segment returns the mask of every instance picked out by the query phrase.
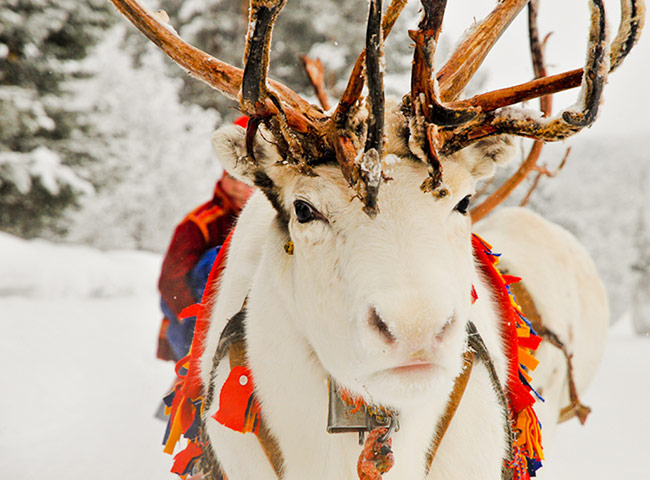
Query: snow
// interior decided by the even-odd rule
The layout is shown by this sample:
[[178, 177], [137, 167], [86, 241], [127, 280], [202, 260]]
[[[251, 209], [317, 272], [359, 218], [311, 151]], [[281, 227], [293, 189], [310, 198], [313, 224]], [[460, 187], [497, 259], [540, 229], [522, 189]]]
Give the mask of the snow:
[[[154, 352], [160, 318], [156, 286], [161, 257], [140, 252], [102, 252], [91, 248], [23, 240], [0, 233], [0, 308], [3, 334], [0, 338], [0, 362], [6, 387], [0, 400], [0, 469], [4, 477], [16, 480], [52, 480], [174, 478], [169, 472], [171, 458], [162, 452], [163, 423], [153, 416], [174, 375], [172, 364], [156, 360]], [[647, 478], [645, 433], [650, 429], [650, 416], [646, 412], [650, 386], [646, 376], [650, 365], [650, 338], [635, 337], [627, 316], [612, 329], [603, 364], [584, 402], [594, 408], [585, 428], [574, 421], [559, 426], [556, 444], [548, 450], [544, 476], [556, 480], [628, 478]]]
[[27, 194], [32, 187], [32, 180], [37, 178], [46, 190], [53, 195], [57, 195], [62, 187], [68, 187], [75, 191], [90, 195], [94, 192], [94, 187], [89, 182], [78, 176], [72, 168], [62, 164], [60, 155], [44, 146], [40, 146], [27, 153], [7, 152], [0, 152], [0, 172], [4, 178], [0, 178], [0, 187], [6, 182], [14, 184], [19, 192]]
[[160, 319], [156, 282], [160, 261], [159, 256], [137, 252], [102, 252], [88, 248], [52, 244], [44, 241], [24, 241], [2, 233], [0, 240], [0, 308], [3, 333], [0, 337], [0, 359], [5, 387], [0, 403], [0, 469], [3, 478], [18, 480], [39, 479], [99, 479], [174, 478], [169, 472], [171, 458], [162, 453], [161, 442], [164, 424], [153, 417], [161, 398], [173, 380], [173, 365], [155, 359], [155, 346]]
[[156, 278], [151, 279], [141, 272], [158, 272], [160, 265], [160, 257], [155, 254], [143, 252], [121, 251], [100, 252], [93, 248], [76, 245], [55, 244], [41, 239], [26, 241], [0, 231], [0, 297], [16, 297], [32, 299], [64, 299], [68, 300], [83, 299], [95, 299], [121, 297], [140, 297], [155, 292]]

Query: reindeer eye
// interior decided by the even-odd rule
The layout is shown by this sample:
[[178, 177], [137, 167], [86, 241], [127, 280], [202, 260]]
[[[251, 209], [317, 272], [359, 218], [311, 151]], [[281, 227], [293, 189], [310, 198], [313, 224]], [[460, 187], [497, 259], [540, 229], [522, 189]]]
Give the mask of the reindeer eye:
[[471, 195], [467, 195], [456, 205], [455, 210], [464, 215], [468, 213], [468, 210], [470, 205]]
[[306, 223], [311, 221], [315, 219], [313, 207], [306, 202], [301, 200], [294, 200], [294, 208], [297, 220], [301, 223]]

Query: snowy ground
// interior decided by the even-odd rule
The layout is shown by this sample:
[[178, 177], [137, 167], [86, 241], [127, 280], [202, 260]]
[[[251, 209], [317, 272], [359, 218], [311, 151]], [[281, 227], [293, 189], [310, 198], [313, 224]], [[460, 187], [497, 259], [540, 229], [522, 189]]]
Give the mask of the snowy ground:
[[[160, 445], [164, 424], [152, 416], [160, 399], [172, 380], [172, 365], [156, 360], [154, 353], [159, 317], [155, 286], [160, 260], [157, 256], [134, 252], [101, 252], [81, 247], [58, 246], [42, 241], [25, 242], [0, 232], [0, 362], [4, 386], [0, 400], [0, 477], [15, 480], [116, 480], [173, 478], [168, 472], [171, 464]], [[560, 427], [556, 445], [548, 454], [545, 477], [557, 480], [629, 478], [648, 478], [646, 435], [650, 428], [649, 398], [650, 339], [635, 337], [624, 320], [612, 329], [605, 361], [585, 401], [594, 411], [585, 428], [573, 421]]]

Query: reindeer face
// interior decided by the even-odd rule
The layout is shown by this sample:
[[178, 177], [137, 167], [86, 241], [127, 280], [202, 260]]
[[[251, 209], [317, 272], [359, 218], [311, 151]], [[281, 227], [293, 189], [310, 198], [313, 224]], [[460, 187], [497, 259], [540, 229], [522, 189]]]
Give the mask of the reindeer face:
[[426, 167], [411, 160], [390, 156], [386, 160], [394, 162], [388, 174], [394, 179], [383, 185], [379, 201], [379, 214], [373, 219], [368, 217], [336, 168], [318, 169], [318, 177], [299, 177], [284, 190], [284, 203], [290, 207], [289, 234], [294, 244], [293, 274], [296, 309], [300, 313], [296, 327], [302, 330], [326, 370], [344, 385], [376, 401], [396, 403], [438, 386], [436, 379], [453, 377], [458, 368], [463, 344], [463, 333], [471, 303], [472, 259], [470, 244], [470, 223], [465, 206], [467, 196], [473, 193], [474, 181], [463, 167], [455, 165], [447, 169], [448, 194], [441, 199], [421, 192], [419, 186], [427, 176]]
[[[286, 224], [287, 238], [295, 244], [284, 289], [290, 287], [292, 301], [295, 305], [295, 327], [308, 342], [326, 371], [342, 384], [368, 400], [397, 406], [420, 397], [434, 389], [449, 387], [448, 381], [459, 371], [471, 301], [471, 291], [474, 274], [470, 235], [471, 223], [467, 213], [468, 197], [474, 194], [476, 163], [456, 160], [445, 162], [443, 181], [446, 187], [444, 196], [421, 192], [420, 186], [428, 174], [425, 164], [390, 153], [386, 158], [384, 172], [391, 179], [382, 185], [376, 218], [367, 216], [336, 166], [315, 167], [315, 176], [302, 175], [278, 163], [280, 157], [261, 143], [257, 146], [258, 167], [252, 170], [248, 161], [231, 165], [235, 172], [254, 178], [264, 176], [275, 185], [275, 201]], [[243, 131], [228, 127], [215, 135], [214, 144], [222, 160], [237, 159], [243, 150], [241, 144]]]

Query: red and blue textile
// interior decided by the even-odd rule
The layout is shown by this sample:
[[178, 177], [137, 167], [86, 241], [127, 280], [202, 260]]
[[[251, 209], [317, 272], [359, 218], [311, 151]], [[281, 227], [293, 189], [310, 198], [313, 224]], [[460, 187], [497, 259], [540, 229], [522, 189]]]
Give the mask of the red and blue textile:
[[201, 455], [203, 451], [200, 432], [203, 409], [203, 387], [200, 375], [200, 359], [204, 349], [204, 343], [209, 326], [210, 315], [209, 300], [216, 289], [216, 285], [225, 266], [225, 260], [232, 236], [232, 231], [223, 244], [211, 271], [201, 303], [185, 308], [181, 314], [183, 318], [196, 317], [196, 325], [191, 347], [188, 355], [179, 361], [176, 366], [178, 381], [173, 390], [164, 400], [166, 407], [165, 413], [169, 416], [168, 423], [163, 442], [165, 453], [173, 454], [177, 444], [183, 436], [187, 441], [186, 447], [175, 456], [172, 471], [184, 479], [191, 474], [194, 465]]

